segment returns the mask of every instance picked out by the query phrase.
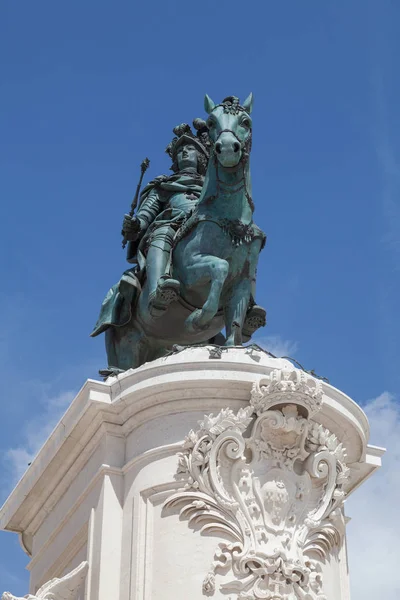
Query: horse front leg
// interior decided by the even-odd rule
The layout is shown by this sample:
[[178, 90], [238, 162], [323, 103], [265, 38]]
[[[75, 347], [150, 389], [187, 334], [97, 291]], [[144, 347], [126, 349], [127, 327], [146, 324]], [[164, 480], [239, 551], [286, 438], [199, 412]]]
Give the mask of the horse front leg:
[[225, 346], [237, 346], [242, 344], [242, 330], [251, 294], [251, 281], [245, 280], [238, 283], [238, 285], [233, 289], [232, 294], [227, 304], [224, 308], [225, 317], [226, 337]]
[[261, 240], [257, 238], [253, 242], [249, 248], [246, 259], [244, 260], [241, 275], [237, 278], [236, 283], [232, 288], [232, 292], [224, 308], [225, 316], [226, 338], [225, 346], [233, 346], [242, 344], [242, 332], [251, 295], [254, 288], [257, 264], [261, 247]]
[[207, 285], [211, 282], [209, 294], [206, 301], [201, 309], [196, 309], [187, 319], [185, 323], [186, 330], [192, 332], [196, 332], [207, 328], [218, 311], [222, 289], [229, 271], [229, 263], [224, 259], [209, 255], [198, 255], [193, 258], [194, 264], [186, 267], [185, 278], [185, 282], [186, 286], [191, 287], [197, 285]]

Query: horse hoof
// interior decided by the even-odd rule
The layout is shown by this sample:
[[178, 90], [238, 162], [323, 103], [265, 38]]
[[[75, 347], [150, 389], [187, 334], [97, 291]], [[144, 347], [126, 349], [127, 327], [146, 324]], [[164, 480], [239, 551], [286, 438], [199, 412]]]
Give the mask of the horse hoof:
[[202, 315], [201, 309], [197, 309], [192, 312], [190, 316], [186, 319], [185, 324], [185, 328], [187, 332], [193, 333], [197, 333], [201, 331], [207, 330], [209, 326], [208, 324], [204, 325], [200, 325], [198, 322]]
[[230, 335], [226, 340], [224, 344], [224, 347], [234, 347], [240, 345], [236, 340], [234, 335]]
[[106, 369], [101, 369], [98, 371], [100, 376], [102, 377], [105, 382], [109, 377], [116, 377], [121, 374], [125, 372], [123, 369], [121, 369], [114, 367], [109, 367]]
[[265, 309], [258, 305], [254, 305], [247, 312], [242, 332], [243, 336], [243, 341], [248, 341], [252, 336], [256, 330], [266, 325], [266, 313]]

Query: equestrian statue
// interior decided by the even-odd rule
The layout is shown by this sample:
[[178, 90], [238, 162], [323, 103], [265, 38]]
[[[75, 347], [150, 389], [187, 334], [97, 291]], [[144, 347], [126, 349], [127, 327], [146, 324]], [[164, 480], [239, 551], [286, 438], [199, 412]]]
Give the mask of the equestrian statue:
[[[177, 346], [188, 346], [212, 343], [227, 346], [237, 346], [249, 340], [256, 329], [265, 325], [265, 310], [255, 303], [256, 272], [259, 255], [267, 237], [253, 221], [254, 206], [251, 193], [250, 158], [252, 131], [251, 117], [253, 98], [251, 93], [242, 106], [237, 96], [229, 96], [217, 105], [206, 95], [205, 104], [208, 120], [197, 119], [193, 121], [194, 133], [189, 125], [181, 124], [174, 129], [175, 137], [166, 149], [172, 161], [172, 176], [158, 176], [146, 186], [140, 195], [139, 206], [134, 215], [135, 199], [131, 212], [124, 217], [122, 231], [124, 246], [127, 241], [127, 261], [132, 265], [109, 291], [102, 304], [99, 318], [91, 335], [105, 334], [108, 368], [100, 373], [106, 376], [117, 374], [168, 354]], [[142, 178], [148, 165], [147, 158], [142, 164]]]

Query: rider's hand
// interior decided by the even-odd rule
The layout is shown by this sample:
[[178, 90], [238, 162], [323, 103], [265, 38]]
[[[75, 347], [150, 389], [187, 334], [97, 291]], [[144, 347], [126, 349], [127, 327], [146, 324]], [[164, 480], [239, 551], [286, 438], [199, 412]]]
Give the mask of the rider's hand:
[[123, 221], [122, 228], [122, 234], [127, 241], [135, 241], [138, 237], [140, 233], [141, 229], [141, 225], [140, 220], [136, 217], [132, 217], [128, 214], [125, 214]]

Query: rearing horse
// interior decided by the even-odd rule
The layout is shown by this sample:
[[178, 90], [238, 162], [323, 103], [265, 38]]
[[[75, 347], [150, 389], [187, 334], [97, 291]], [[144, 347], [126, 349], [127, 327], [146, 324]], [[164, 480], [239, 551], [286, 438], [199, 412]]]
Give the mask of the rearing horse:
[[[172, 256], [171, 275], [181, 283], [180, 297], [170, 305], [162, 318], [154, 319], [148, 311], [148, 291], [145, 282], [130, 322], [122, 327], [106, 330], [106, 338], [109, 366], [124, 369], [138, 366], [144, 362], [166, 354], [174, 344], [188, 345], [208, 342], [226, 326], [226, 346], [238, 345], [242, 343], [243, 326], [254, 296], [255, 278], [259, 254], [265, 242], [265, 234], [254, 224], [252, 219], [254, 207], [251, 195], [251, 184], [249, 160], [251, 148], [252, 125], [250, 115], [252, 110], [253, 98], [251, 94], [241, 106], [237, 97], [229, 97], [217, 106], [206, 94], [205, 109], [209, 116], [207, 122], [212, 149], [204, 184], [196, 209], [178, 232]], [[247, 328], [246, 337], [263, 323], [265, 312], [261, 309]]]

